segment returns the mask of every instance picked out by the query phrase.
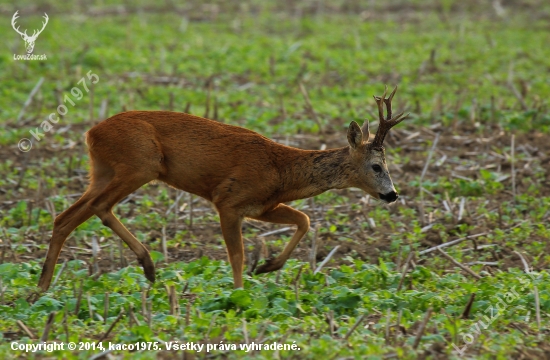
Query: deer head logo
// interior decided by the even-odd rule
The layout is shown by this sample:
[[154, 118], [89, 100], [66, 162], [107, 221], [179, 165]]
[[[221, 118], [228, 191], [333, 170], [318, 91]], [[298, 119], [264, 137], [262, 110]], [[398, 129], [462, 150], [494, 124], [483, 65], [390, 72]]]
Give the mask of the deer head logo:
[[32, 54], [34, 48], [35, 42], [39, 34], [43, 31], [47, 24], [49, 19], [46, 12], [44, 16], [45, 21], [43, 23], [42, 29], [38, 30], [34, 30], [31, 36], [27, 35], [27, 29], [23, 32], [19, 31], [19, 26], [16, 27], [16, 21], [18, 17], [18, 11], [16, 11], [12, 18], [11, 24], [15, 31], [20, 34], [23, 39], [25, 43], [25, 47], [28, 55]]

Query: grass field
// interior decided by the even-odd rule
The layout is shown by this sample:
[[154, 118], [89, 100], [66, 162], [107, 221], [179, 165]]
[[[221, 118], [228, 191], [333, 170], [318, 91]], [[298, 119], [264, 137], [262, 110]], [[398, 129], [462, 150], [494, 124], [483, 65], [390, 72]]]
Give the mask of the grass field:
[[[0, 358], [33, 358], [336, 359], [412, 359], [423, 358], [550, 359], [550, 114], [548, 103], [550, 92], [550, 6], [544, 0], [499, 1], [483, 4], [468, 0], [361, 2], [356, 1], [212, 2], [114, 2], [103, 0], [67, 4], [54, 0], [39, 2], [0, 3], [1, 30], [4, 46], [0, 54], [0, 278]], [[249, 128], [279, 142], [305, 149], [346, 146], [346, 128], [352, 120], [376, 122], [374, 95], [381, 95], [385, 86], [400, 85], [393, 106], [411, 113], [410, 118], [391, 131], [386, 142], [388, 165], [401, 199], [391, 206], [382, 205], [356, 189], [332, 191], [290, 205], [310, 215], [312, 228], [282, 271], [258, 276], [245, 275], [245, 288], [235, 290], [216, 211], [204, 200], [156, 182], [145, 186], [115, 207], [115, 213], [132, 233], [149, 248], [157, 266], [157, 282], [151, 286], [128, 247], [95, 217], [80, 226], [66, 241], [50, 291], [39, 293], [36, 286], [56, 215], [74, 203], [87, 187], [88, 157], [83, 134], [99, 121], [125, 110], [178, 110]], [[255, 254], [278, 255], [293, 231], [270, 223], [245, 222], [243, 229], [249, 264]], [[50, 21], [35, 43], [34, 54], [47, 54], [47, 61], [14, 61], [14, 54], [25, 54], [24, 42], [9, 24], [17, 9], [21, 28], [39, 28], [45, 11]], [[44, 341], [65, 343], [65, 350], [28, 352], [12, 348]], [[109, 350], [109, 344], [155, 344], [159, 350]], [[291, 350], [241, 349], [241, 345], [285, 343]], [[30, 152], [19, 151], [18, 142], [24, 138], [32, 140]], [[176, 347], [187, 342], [205, 346], [199, 351]], [[435, 245], [461, 239], [457, 244], [433, 252]], [[335, 249], [335, 253], [316, 274], [315, 269]], [[78, 344], [77, 350], [67, 350], [69, 341]], [[311, 101], [309, 107], [300, 83]], [[57, 122], [47, 120], [53, 112]]]

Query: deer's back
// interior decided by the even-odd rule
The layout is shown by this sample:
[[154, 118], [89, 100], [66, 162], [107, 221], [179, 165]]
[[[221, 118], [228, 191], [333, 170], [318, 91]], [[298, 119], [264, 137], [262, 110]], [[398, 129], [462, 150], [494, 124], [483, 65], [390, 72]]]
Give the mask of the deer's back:
[[[217, 122], [188, 114], [164, 111], [132, 111], [121, 113], [103, 121], [90, 130], [88, 134], [90, 148], [112, 146], [117, 146], [116, 155], [129, 160], [137, 154], [141, 157], [132, 160], [138, 164], [150, 153], [152, 148], [159, 150], [163, 167], [158, 179], [173, 186], [198, 195], [215, 202], [225, 201], [251, 203], [252, 198], [262, 194], [268, 197], [280, 181], [279, 169], [292, 150], [250, 130]], [[260, 203], [266, 199], [257, 199]], [[154, 158], [159, 155], [151, 154]]]

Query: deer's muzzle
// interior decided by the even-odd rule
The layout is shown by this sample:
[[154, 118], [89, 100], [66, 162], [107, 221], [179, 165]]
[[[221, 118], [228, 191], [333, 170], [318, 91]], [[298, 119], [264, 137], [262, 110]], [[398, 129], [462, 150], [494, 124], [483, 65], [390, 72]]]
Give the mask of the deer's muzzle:
[[398, 197], [398, 193], [394, 191], [391, 191], [390, 193], [384, 194], [379, 193], [379, 198], [382, 200], [387, 202], [388, 203], [392, 203], [396, 201]]

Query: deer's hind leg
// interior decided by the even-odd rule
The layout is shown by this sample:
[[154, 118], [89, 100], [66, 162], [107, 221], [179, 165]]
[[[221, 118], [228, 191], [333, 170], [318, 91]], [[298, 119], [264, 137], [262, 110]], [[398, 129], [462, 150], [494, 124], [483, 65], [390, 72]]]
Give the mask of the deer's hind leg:
[[106, 167], [99, 161], [92, 161], [92, 176], [90, 184], [79, 200], [55, 218], [52, 235], [40, 278], [38, 286], [45, 292], [49, 287], [54, 273], [56, 264], [62, 248], [69, 235], [80, 225], [89, 219], [94, 213], [89, 207], [89, 202], [96, 198], [112, 179], [114, 174], [111, 169]]
[[146, 278], [152, 282], [155, 282], [155, 269], [154, 264], [146, 247], [139, 241], [135, 238], [112, 212], [112, 208], [119, 202], [127, 196], [145, 184], [154, 179], [145, 177], [139, 175], [134, 177], [122, 176], [115, 175], [110, 184], [93, 200], [89, 204], [91, 211], [100, 218], [103, 224], [108, 227], [122, 239], [136, 255], [139, 263], [142, 265]]
[[302, 239], [309, 229], [310, 222], [309, 217], [305, 214], [284, 204], [279, 204], [277, 207], [259, 216], [252, 218], [257, 220], [280, 224], [284, 224], [297, 225], [297, 229], [289, 243], [285, 247], [282, 253], [275, 258], [270, 259], [264, 264], [256, 269], [255, 274], [258, 274], [270, 272], [278, 270], [282, 268], [301, 239]]
[[69, 235], [73, 231], [81, 224], [90, 218], [94, 214], [87, 206], [88, 201], [93, 198], [94, 193], [98, 190], [91, 186], [78, 201], [55, 218], [54, 227], [48, 250], [38, 285], [44, 292], [49, 288], [54, 272], [57, 261], [64, 243]]
[[[148, 123], [132, 119], [120, 119], [115, 122], [104, 121], [88, 132], [88, 142], [93, 163], [100, 159], [105, 168], [113, 174], [109, 183], [89, 204], [90, 210], [101, 219], [103, 224], [113, 230], [129, 247], [136, 255], [139, 262], [143, 267], [146, 278], [152, 282], [155, 282], [155, 269], [154, 264], [146, 247], [133, 236], [112, 212], [112, 208], [124, 198], [145, 184], [158, 178], [165, 170], [164, 158], [160, 144], [155, 137], [154, 128]], [[124, 130], [124, 137], [119, 136]]]
[[121, 200], [145, 184], [158, 178], [164, 170], [163, 158], [159, 143], [147, 133], [151, 125], [135, 122], [130, 129], [137, 130], [145, 130], [132, 137], [132, 142], [123, 142], [123, 146], [115, 147], [121, 140], [119, 132], [109, 128], [109, 123], [104, 123], [100, 129], [95, 128], [89, 131], [87, 141], [89, 146], [92, 171], [90, 186], [79, 200], [55, 219], [53, 232], [48, 251], [39, 282], [39, 286], [45, 291], [49, 288], [59, 254], [67, 237], [75, 228], [95, 214], [123, 240], [137, 256], [138, 260], [143, 267], [146, 277], [154, 283], [155, 277], [154, 264], [147, 249], [136, 239], [112, 213], [112, 208]]

